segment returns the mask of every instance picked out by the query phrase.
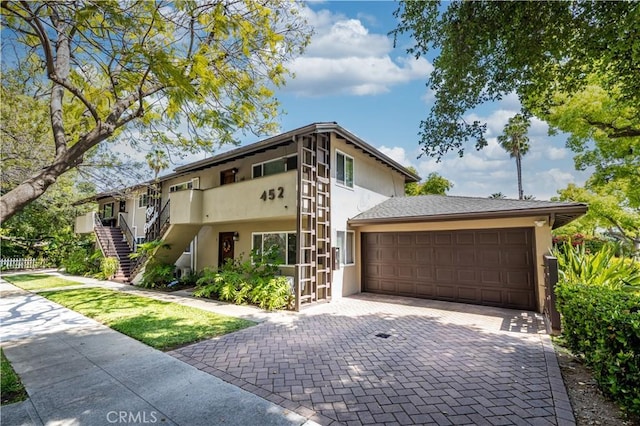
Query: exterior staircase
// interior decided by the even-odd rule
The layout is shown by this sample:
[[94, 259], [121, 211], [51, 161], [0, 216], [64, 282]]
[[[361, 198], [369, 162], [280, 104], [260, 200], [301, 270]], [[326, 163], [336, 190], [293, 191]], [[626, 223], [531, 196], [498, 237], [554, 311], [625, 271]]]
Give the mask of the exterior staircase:
[[102, 251], [105, 257], [114, 257], [118, 259], [119, 263], [118, 270], [112, 280], [119, 282], [131, 282], [132, 262], [129, 256], [132, 251], [121, 228], [117, 227], [96, 226], [95, 232]]

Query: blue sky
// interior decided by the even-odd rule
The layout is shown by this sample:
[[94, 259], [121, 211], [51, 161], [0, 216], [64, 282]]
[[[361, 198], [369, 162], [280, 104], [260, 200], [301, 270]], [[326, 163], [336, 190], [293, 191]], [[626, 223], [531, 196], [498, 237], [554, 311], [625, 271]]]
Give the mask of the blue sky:
[[[462, 159], [453, 152], [438, 163], [432, 158], [417, 158], [420, 153], [418, 136], [420, 121], [426, 117], [433, 99], [426, 86], [427, 78], [432, 69], [431, 57], [416, 59], [405, 52], [411, 41], [405, 38], [394, 49], [392, 36], [386, 35], [397, 26], [393, 13], [397, 4], [391, 1], [307, 2], [304, 13], [316, 32], [306, 53], [288, 66], [297, 74], [277, 95], [286, 113], [278, 119], [283, 131], [320, 121], [334, 121], [401, 163], [415, 167], [423, 177], [435, 171], [455, 183], [450, 195], [486, 196], [499, 191], [511, 198], [517, 198], [515, 161], [497, 145], [495, 138], [500, 134], [509, 117], [519, 111], [520, 106], [516, 95], [507, 96], [502, 102], [480, 107], [473, 114], [488, 123], [489, 146], [478, 152], [471, 146]], [[564, 147], [566, 136], [548, 137], [546, 124], [534, 119], [529, 134], [532, 149], [523, 159], [523, 191], [540, 199], [548, 199], [571, 181], [582, 185], [588, 174], [574, 170], [571, 152]], [[254, 138], [247, 138], [246, 142], [256, 142]]]

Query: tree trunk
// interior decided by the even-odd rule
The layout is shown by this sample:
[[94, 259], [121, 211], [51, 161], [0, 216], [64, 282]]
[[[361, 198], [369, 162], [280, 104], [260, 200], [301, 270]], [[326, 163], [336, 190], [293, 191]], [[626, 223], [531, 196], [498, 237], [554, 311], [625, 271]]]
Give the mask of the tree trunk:
[[24, 208], [27, 204], [41, 196], [47, 189], [51, 185], [56, 181], [59, 176], [67, 170], [61, 165], [52, 165], [42, 170], [30, 178], [26, 180], [0, 198], [0, 221], [4, 222], [9, 219], [15, 214]]
[[521, 160], [521, 155], [517, 152], [516, 158], [517, 174], [518, 186], [518, 190], [519, 200], [523, 200], [524, 197], [522, 185], [522, 181]]

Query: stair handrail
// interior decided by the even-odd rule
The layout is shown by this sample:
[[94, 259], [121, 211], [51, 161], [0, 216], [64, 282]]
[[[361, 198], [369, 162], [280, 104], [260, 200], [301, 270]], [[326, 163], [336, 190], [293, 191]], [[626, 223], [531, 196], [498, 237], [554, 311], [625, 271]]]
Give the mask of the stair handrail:
[[126, 221], [124, 213], [119, 213], [119, 219], [118, 223], [131, 250], [135, 253], [137, 246], [136, 239], [131, 229]]
[[104, 229], [104, 226], [100, 217], [98, 213], [94, 211], [93, 219], [94, 233], [95, 233], [97, 242], [100, 249], [104, 257], [109, 257], [108, 253], [112, 252], [112, 251], [116, 253], [116, 257], [119, 259], [117, 252], [113, 246], [112, 248], [111, 242], [108, 238], [106, 242], [106, 248], [105, 243], [101, 238], [99, 232], [96, 232], [98, 230]]
[[159, 234], [156, 238], [162, 238], [163, 235], [167, 228], [170, 223], [170, 198], [165, 204], [162, 209], [159, 216]]

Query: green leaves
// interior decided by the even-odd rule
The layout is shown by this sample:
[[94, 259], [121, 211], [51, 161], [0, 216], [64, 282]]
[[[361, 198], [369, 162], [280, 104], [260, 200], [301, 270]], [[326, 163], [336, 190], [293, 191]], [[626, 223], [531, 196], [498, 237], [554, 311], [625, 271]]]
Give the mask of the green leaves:
[[556, 287], [558, 309], [562, 316], [562, 335], [573, 352], [584, 355], [585, 362], [593, 369], [594, 377], [603, 391], [614, 399], [632, 414], [640, 415], [640, 339], [640, 292], [627, 292], [605, 286], [595, 285], [587, 285], [562, 280]]
[[448, 2], [446, 8], [436, 2], [402, 1], [395, 13], [400, 22], [393, 34], [409, 33], [416, 42], [408, 51], [416, 56], [434, 54], [434, 71], [429, 77], [429, 86], [435, 93], [435, 103], [421, 126], [421, 144], [425, 154], [440, 158], [450, 150], [462, 155], [469, 144], [474, 142], [478, 149], [486, 145], [484, 123], [465, 121], [465, 115], [482, 103], [496, 100], [515, 91], [526, 107], [541, 114], [548, 109], [553, 94], [558, 91], [573, 95], [585, 87], [587, 75], [597, 75], [607, 93], [614, 89], [632, 105], [640, 105], [640, 81], [638, 77], [638, 40], [640, 36], [640, 7], [634, 2], [613, 2], [583, 1], [579, 2], [531, 1], [522, 2], [460, 1]]
[[[285, 66], [308, 45], [311, 31], [296, 10], [297, 4], [284, 0], [241, 0], [232, 2], [197, 3], [189, 1], [163, 2], [139, 1], [128, 2], [106, 1], [85, 3], [4, 1], [0, 8], [4, 38], [14, 45], [15, 58], [3, 66], [3, 89], [6, 73], [26, 74], [35, 88], [43, 88], [42, 93], [30, 92], [32, 96], [45, 94], [42, 104], [56, 107], [36, 109], [45, 114], [46, 128], [37, 135], [47, 135], [51, 149], [44, 165], [35, 176], [23, 179], [17, 187], [2, 196], [0, 204], [2, 216], [8, 218], [29, 202], [41, 195], [58, 176], [82, 163], [84, 156], [99, 144], [119, 136], [135, 145], [142, 138], [152, 145], [162, 143], [172, 153], [180, 154], [232, 141], [235, 131], [250, 131], [258, 135], [272, 132], [276, 128], [277, 102], [273, 95], [273, 88], [283, 85], [288, 71]], [[130, 130], [129, 139], [122, 133]]]

